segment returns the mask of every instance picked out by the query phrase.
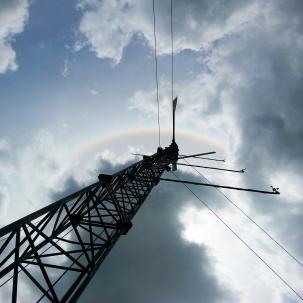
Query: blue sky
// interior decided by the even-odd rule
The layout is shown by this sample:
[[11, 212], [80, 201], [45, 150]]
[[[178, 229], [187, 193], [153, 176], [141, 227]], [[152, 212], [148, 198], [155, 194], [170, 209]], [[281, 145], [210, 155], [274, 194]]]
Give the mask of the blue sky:
[[[87, 51], [79, 52], [73, 52], [71, 48], [75, 42], [76, 26], [79, 21], [79, 12], [69, 3], [63, 3], [54, 5], [48, 1], [34, 2], [31, 8], [29, 20], [23, 32], [14, 44], [17, 54], [19, 68], [17, 73], [12, 72], [1, 76], [1, 90], [3, 94], [2, 105], [5, 112], [5, 133], [13, 131], [12, 136], [20, 134], [20, 130], [25, 127], [27, 131], [34, 131], [38, 128], [49, 128], [58, 133], [64, 124], [69, 124], [77, 134], [77, 128], [88, 132], [93, 129], [97, 134], [96, 123], [100, 130], [111, 121], [105, 117], [114, 117], [114, 112], [108, 104], [112, 101], [123, 103], [120, 92], [123, 88], [123, 82], [119, 81], [119, 73], [110, 66], [110, 62], [106, 62], [97, 59]], [[90, 89], [102, 92], [102, 98], [91, 95]], [[68, 74], [66, 78], [62, 75], [66, 61], [68, 66]], [[98, 111], [102, 112], [106, 111], [107, 115], [96, 115]], [[119, 90], [114, 89], [114, 83], [119, 83]], [[100, 122], [100, 118], [105, 121]], [[17, 125], [14, 121], [19, 121]]]
[[[142, 123], [138, 118], [138, 113], [128, 109], [127, 100], [138, 90], [150, 90], [154, 88], [155, 81], [153, 53], [142, 36], [134, 35], [123, 51], [123, 60], [117, 65], [110, 59], [101, 60], [95, 56], [88, 45], [76, 52], [74, 48], [77, 41], [84, 40], [78, 28], [81, 18], [81, 11], [70, 1], [52, 3], [48, 1], [34, 1], [30, 7], [29, 18], [24, 27], [22, 34], [15, 36], [12, 45], [17, 55], [18, 72], [9, 71], [1, 75], [0, 87], [2, 94], [1, 108], [3, 116], [1, 132], [4, 137], [14, 137], [14, 143], [21, 141], [23, 144], [24, 132], [31, 133], [40, 128], [49, 130], [53, 132], [60, 132], [64, 126], [68, 126], [67, 137], [77, 134], [80, 141], [104, 135], [108, 132], [116, 132], [123, 128], [131, 128], [142, 127]], [[176, 57], [175, 61], [176, 67], [175, 77], [177, 82], [185, 78], [194, 77], [196, 71], [203, 70], [203, 64], [196, 65], [196, 60], [199, 55], [189, 50]], [[166, 55], [159, 58], [159, 65], [160, 77], [169, 81], [170, 65], [170, 56]], [[149, 128], [155, 126], [154, 120], [148, 119], [143, 127]]]
[[[94, 181], [99, 170], [110, 166], [112, 171], [135, 159], [130, 152], [153, 152], [157, 146], [157, 123], [152, 4], [152, 0], [80, 0], [76, 1], [24, 0], [2, 0], [0, 4], [0, 195], [1, 227], [51, 202], [56, 194], [68, 191], [68, 181], [73, 180], [79, 187]], [[216, 183], [268, 189], [270, 184], [280, 187], [281, 195], [278, 199], [228, 192], [229, 196], [240, 205], [265, 228], [302, 260], [303, 256], [302, 238], [303, 198], [302, 167], [303, 138], [302, 107], [303, 53], [303, 9], [301, 0], [260, 0], [246, 1], [174, 0], [174, 45], [175, 93], [178, 97], [177, 121], [178, 141], [182, 153], [217, 150], [218, 156], [226, 158], [226, 166], [233, 168], [247, 167], [247, 173], [240, 178], [231, 174], [217, 174], [205, 171], [206, 176]], [[106, 299], [111, 302], [122, 302], [117, 293], [126, 291], [122, 282], [113, 290], [110, 283], [126, 269], [121, 261], [130, 255], [133, 246], [144, 255], [130, 270], [132, 284], [140, 283], [147, 273], [140, 270], [143, 260], [149, 257], [148, 244], [141, 248], [139, 240], [145, 227], [152, 240], [149, 244], [158, 249], [159, 269], [164, 268], [168, 257], [160, 251], [174, 252], [168, 246], [163, 247], [166, 238], [171, 238], [171, 247], [175, 247], [176, 257], [170, 259], [173, 271], [163, 270], [163, 279], [149, 275], [149, 285], [143, 285], [139, 294], [132, 287], [125, 302], [147, 302], [148, 293], [156, 293], [160, 283], [172, 282], [153, 299], [159, 302], [176, 302], [182, 292], [191, 294], [179, 303], [200, 302], [201, 294], [198, 285], [207, 293], [207, 302], [297, 302], [295, 296], [256, 260], [220, 226], [216, 224], [208, 213], [181, 189], [170, 188], [172, 195], [168, 196], [167, 187], [160, 185], [150, 200], [155, 202], [144, 209], [142, 217], [129, 240], [123, 240], [104, 270], [111, 278], [106, 282], [102, 273], [98, 274], [83, 302], [95, 301], [99, 283], [107, 283]], [[160, 111], [163, 146], [170, 143], [171, 115], [171, 80], [170, 1], [155, 1], [156, 9], [159, 75]], [[297, 290], [302, 293], [302, 269], [293, 263], [238, 214], [222, 204], [222, 200], [208, 191], [199, 192], [257, 248]], [[170, 208], [165, 208], [156, 223], [167, 227], [167, 231], [160, 236], [153, 233], [156, 227], [149, 221], [150, 215], [157, 216], [158, 201], [164, 197]], [[191, 269], [181, 278], [184, 268], [176, 269], [186, 252], [186, 246], [192, 258]], [[201, 284], [187, 283], [191, 273]], [[5, 294], [0, 291], [0, 299], [5, 300]], [[183, 205], [172, 203], [181, 200]], [[185, 285], [181, 292], [179, 283]], [[194, 264], [202, 264], [195, 269]]]

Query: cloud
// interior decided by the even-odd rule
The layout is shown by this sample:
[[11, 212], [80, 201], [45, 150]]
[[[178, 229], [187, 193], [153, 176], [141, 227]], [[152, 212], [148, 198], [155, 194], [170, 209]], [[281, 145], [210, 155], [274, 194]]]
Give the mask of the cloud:
[[[124, 48], [129, 44], [134, 36], [138, 36], [143, 38], [152, 49], [153, 47], [153, 26], [152, 1], [137, 1], [133, 0], [113, 1], [109, 0], [101, 1], [80, 0], [77, 7], [84, 13], [80, 23], [79, 29], [98, 58], [109, 58], [115, 63], [119, 63], [122, 57]], [[249, 22], [255, 19], [264, 8], [264, 1], [254, 1], [253, 3], [236, 0], [229, 1], [223, 5], [216, 1], [174, 1], [174, 45], [176, 53], [180, 52], [185, 49], [189, 49], [197, 51], [209, 47], [217, 40], [221, 39], [227, 35], [238, 31]], [[158, 44], [158, 54], [170, 54], [171, 50], [170, 33], [170, 1], [156, 1], [156, 9]], [[79, 41], [75, 44], [79, 46]]]
[[[123, 49], [130, 41], [133, 34], [129, 26], [125, 26], [129, 21], [123, 12], [124, 4], [123, 2], [113, 1], [104, 1], [93, 4], [94, 10], [87, 10], [84, 14], [80, 24], [80, 29], [91, 45], [93, 50], [98, 58], [111, 58], [115, 63], [119, 62], [122, 56]], [[91, 7], [87, 1], [85, 7]], [[84, 2], [81, 2], [84, 6]]]
[[58, 191], [58, 190], [53, 189], [53, 190], [50, 195], [52, 201], [56, 201], [73, 193], [79, 190], [84, 186], [82, 184], [82, 186], [76, 181], [74, 177], [70, 176], [65, 181], [62, 189]]
[[92, 87], [89, 91], [91, 95], [95, 96], [99, 95], [99, 91], [93, 88]]
[[25, 146], [19, 147], [11, 147], [4, 152], [0, 152], [0, 177], [1, 207], [1, 215], [0, 225], [3, 226], [12, 222], [46, 205], [51, 202], [50, 195], [51, 191], [56, 187], [59, 191], [63, 185], [61, 184], [65, 179], [65, 173], [69, 170], [67, 160], [67, 152], [68, 148], [61, 143], [49, 131], [41, 130], [33, 134], [33, 139], [28, 142]]
[[26, 23], [28, 19], [28, 14], [29, 4], [27, 0], [5, 0], [0, 2], [0, 75], [8, 71], [15, 71], [18, 67], [16, 61], [16, 53], [12, 46], [14, 39], [15, 35], [21, 33], [24, 29]]
[[[220, 129], [227, 139], [228, 151], [241, 164], [251, 168], [251, 181], [257, 178], [256, 174], [264, 180], [266, 172], [274, 171], [276, 175], [289, 171], [289, 175], [300, 174], [302, 163], [302, 140], [303, 128], [301, 99], [302, 99], [303, 35], [302, 19], [300, 13], [302, 8], [300, 1], [293, 1], [290, 7], [282, 1], [269, 1], [262, 13], [258, 12], [258, 17], [224, 39], [204, 59], [203, 64], [207, 64], [208, 69], [196, 74], [195, 79], [188, 81], [176, 82], [176, 91], [179, 97], [178, 104], [178, 123], [186, 125], [191, 124], [195, 130], [201, 130], [202, 127]], [[144, 114], [156, 114], [156, 103], [151, 101], [154, 95], [154, 91], [137, 91], [129, 101], [129, 108], [135, 109]], [[164, 100], [169, 98], [169, 83], [163, 82], [163, 90]], [[162, 105], [160, 112], [164, 115], [170, 115], [168, 108], [169, 104], [165, 101]], [[260, 163], [260, 168], [256, 171], [255, 166], [256, 162]]]
[[8, 141], [9, 140], [3, 139], [5, 138], [0, 138], [0, 157], [6, 157], [10, 150], [10, 145]]
[[68, 75], [69, 76], [70, 63], [68, 58], [67, 57], [64, 61], [63, 66], [61, 73], [61, 74], [65, 79]]

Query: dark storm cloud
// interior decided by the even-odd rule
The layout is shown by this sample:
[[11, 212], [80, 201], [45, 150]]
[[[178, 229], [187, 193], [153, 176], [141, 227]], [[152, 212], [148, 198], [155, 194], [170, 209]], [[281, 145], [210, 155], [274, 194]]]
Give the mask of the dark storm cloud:
[[117, 164], [114, 164], [109, 161], [104, 159], [100, 159], [99, 163], [97, 165], [97, 169], [92, 172], [92, 174], [97, 175], [100, 173], [107, 174], [113, 174], [120, 170], [121, 170], [138, 161], [141, 160], [141, 157], [137, 157], [136, 160], [131, 160], [126, 162], [122, 164], [121, 163]]
[[[252, 148], [252, 151], [256, 150], [255, 157], [260, 151], [269, 164], [284, 165], [294, 165], [293, 168], [298, 164], [302, 164], [301, 159], [303, 148], [302, 142], [303, 136], [303, 123], [302, 116], [303, 112], [302, 99], [303, 95], [302, 80], [303, 56], [302, 49], [296, 48], [296, 41], [293, 41], [284, 35], [284, 37], [274, 39], [271, 35], [262, 33], [260, 28], [256, 34], [256, 38], [246, 43], [244, 47], [239, 51], [235, 50], [231, 57], [226, 60], [231, 60], [236, 72], [239, 72], [243, 77], [243, 83], [246, 87], [238, 88], [236, 93], [237, 101], [237, 116], [235, 117], [242, 134], [242, 143], [241, 150], [245, 156], [245, 149]], [[289, 45], [292, 45], [293, 49], [289, 50]], [[246, 61], [250, 62], [251, 66], [247, 63], [242, 65]], [[262, 44], [264, 40], [268, 43]]]
[[50, 198], [52, 201], [56, 201], [73, 193], [79, 190], [83, 187], [83, 185], [81, 186], [73, 177], [69, 177], [65, 180], [64, 185], [64, 186], [62, 190], [50, 193]]
[[[271, 12], [266, 22], [260, 18], [260, 24], [253, 24], [244, 31], [233, 35], [222, 44], [221, 51], [213, 55], [218, 57], [221, 64], [229, 66], [231, 80], [236, 74], [240, 79], [239, 84], [233, 88], [233, 104], [235, 111], [235, 115], [231, 117], [240, 131], [241, 137], [240, 144], [238, 149], [241, 160], [249, 160], [249, 156], [260, 159], [260, 154], [266, 158], [264, 162], [272, 165], [293, 165], [302, 164], [303, 114], [302, 100], [303, 96], [303, 45], [302, 41], [303, 33], [302, 18], [303, 8], [302, 1], [277, 1], [272, 3], [274, 7]], [[222, 90], [227, 88], [230, 82], [226, 81], [226, 86]], [[228, 101], [221, 98], [221, 103]]]
[[186, 201], [192, 198], [188, 192], [179, 185], [161, 184], [152, 193], [133, 221], [134, 226], [127, 235], [121, 238], [81, 298], [80, 302], [92, 302], [100, 298], [105, 302], [156, 303], [183, 303], [220, 302], [224, 300], [233, 300], [229, 291], [219, 284], [215, 276], [212, 263], [216, 261], [209, 257], [205, 247], [187, 243], [180, 238], [181, 226], [177, 219], [180, 211], [185, 205]]
[[[102, 173], [105, 174], [113, 174], [120, 170], [121, 170], [130, 165], [134, 163], [134, 161], [129, 161], [123, 164], [120, 164], [114, 165], [109, 161], [102, 159], [101, 159], [97, 165], [96, 169], [91, 171], [90, 173], [90, 177], [89, 179], [93, 182], [97, 182], [98, 180], [98, 174]], [[64, 182], [63, 189], [58, 191], [51, 192], [49, 196], [50, 196], [50, 200], [54, 201], [58, 200], [75, 192], [86, 186], [88, 184], [82, 183], [81, 184], [72, 176], [68, 176]]]
[[0, 211], [2, 211], [5, 204], [5, 202], [6, 198], [4, 194], [0, 189]]
[[[235, 131], [231, 133], [231, 139], [237, 142], [233, 148], [239, 164], [247, 167], [246, 183], [257, 186], [261, 184], [270, 185], [270, 178], [278, 174], [285, 175], [290, 185], [295, 180], [299, 191], [303, 187], [302, 176], [303, 161], [302, 157], [303, 151], [303, 57], [303, 1], [268, 1], [268, 13], [259, 16], [258, 21], [251, 24], [244, 30], [231, 35], [214, 51], [212, 60], [216, 60], [217, 74], [227, 74], [221, 90], [217, 92], [218, 97], [224, 90], [229, 92], [229, 99], [219, 98], [218, 111], [212, 114], [221, 116], [221, 108], [232, 108], [231, 114], [228, 118]], [[303, 233], [302, 229], [303, 215], [302, 203], [299, 203], [283, 193], [279, 179], [275, 178], [275, 186], [279, 186], [282, 194], [279, 198], [275, 197], [255, 197], [251, 203], [251, 209], [255, 211], [259, 210], [271, 223], [271, 227], [282, 241], [299, 255], [303, 256]]]

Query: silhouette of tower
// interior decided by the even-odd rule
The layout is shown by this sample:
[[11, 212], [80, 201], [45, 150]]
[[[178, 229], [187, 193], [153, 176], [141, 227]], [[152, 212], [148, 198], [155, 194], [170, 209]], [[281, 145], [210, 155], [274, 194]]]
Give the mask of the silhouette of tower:
[[11, 277], [10, 287], [12, 302], [17, 302], [17, 292], [20, 276], [26, 277], [33, 287], [40, 291], [41, 299], [53, 302], [75, 302], [94, 275], [96, 271], [121, 235], [125, 235], [132, 226], [131, 221], [155, 185], [157, 185], [163, 172], [170, 169], [169, 165], [176, 162], [178, 158], [178, 146], [174, 141], [168, 148], [159, 148], [153, 156], [144, 156], [142, 160], [112, 175], [99, 174], [99, 181], [77, 192], [31, 214], [5, 227], [0, 230], [0, 238], [5, 239], [0, 246], [0, 279], [2, 283]]
[[[191, 157], [198, 158], [202, 155], [206, 155], [216, 153], [211, 152], [187, 156], [179, 154], [178, 146], [175, 141], [175, 112], [177, 101], [176, 97], [173, 101], [173, 139], [171, 145], [165, 148], [158, 147], [157, 152], [150, 156], [144, 155], [142, 160], [112, 175], [100, 174], [97, 182], [87, 187], [6, 226], [0, 230], [0, 287], [5, 287], [6, 294], [11, 297], [11, 302], [15, 302], [21, 297], [20, 288], [30, 286], [37, 297], [36, 302], [75, 302], [79, 297], [121, 235], [126, 235], [132, 226], [132, 219], [148, 196], [152, 189], [161, 180], [191, 184], [258, 192], [268, 194], [279, 194], [278, 189], [273, 187], [271, 192], [210, 184], [160, 178], [165, 171], [177, 170], [177, 160]], [[205, 168], [224, 170], [241, 173], [245, 173], [243, 169], [239, 171], [203, 166]], [[180, 164], [184, 165], [193, 166], [188, 164]]]

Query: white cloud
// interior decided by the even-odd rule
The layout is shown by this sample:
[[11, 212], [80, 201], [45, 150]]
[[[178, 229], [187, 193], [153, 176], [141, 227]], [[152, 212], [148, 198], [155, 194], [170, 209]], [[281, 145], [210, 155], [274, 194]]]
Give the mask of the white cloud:
[[[221, 130], [225, 134], [230, 146], [229, 152], [235, 156], [248, 157], [256, 153], [258, 148], [261, 148], [269, 167], [278, 160], [272, 147], [285, 141], [281, 151], [295, 153], [296, 149], [301, 149], [299, 136], [302, 130], [300, 101], [302, 92], [301, 86], [303, 59], [302, 45], [303, 33], [302, 19], [299, 15], [300, 3], [289, 8], [279, 2], [269, 1], [262, 12], [258, 9], [251, 10], [255, 12], [247, 15], [253, 17], [250, 21], [245, 23], [238, 31], [231, 33], [206, 55], [202, 63], [207, 65], [209, 69], [196, 74], [195, 78], [190, 80], [184, 79], [175, 84], [175, 91], [179, 98], [178, 103], [177, 118], [181, 129], [183, 125], [192, 125], [194, 130], [198, 132], [212, 128]], [[129, 101], [129, 108], [137, 110], [146, 116], [152, 116], [156, 115], [155, 91], [137, 91]], [[170, 104], [169, 83], [161, 81], [160, 113], [164, 121], [169, 120], [170, 112]], [[251, 136], [267, 144], [250, 144]], [[281, 131], [278, 135], [273, 133], [275, 126]], [[250, 7], [261, 7], [257, 0], [257, 6], [253, 1]], [[288, 160], [284, 164], [294, 163], [294, 158]], [[238, 20], [238, 13], [234, 13], [232, 17]], [[287, 134], [292, 136], [287, 141]], [[279, 159], [286, 161], [285, 156]], [[264, 150], [265, 145], [268, 149]]]
[[94, 6], [95, 10], [89, 10], [84, 13], [80, 26], [80, 30], [86, 37], [91, 44], [93, 50], [96, 54], [98, 58], [111, 58], [117, 63], [119, 62], [122, 56], [123, 49], [129, 42], [133, 34], [128, 16], [123, 13], [124, 3], [119, 1], [103, 1], [96, 3]]
[[2, 151], [6, 151], [10, 149], [10, 146], [7, 140], [2, 138], [0, 138], [0, 152]]
[[91, 95], [96, 96], [99, 94], [99, 91], [93, 88], [92, 87], [89, 91]]
[[[98, 58], [107, 58], [111, 59], [116, 63], [120, 62], [124, 49], [130, 42], [134, 35], [138, 35], [144, 38], [150, 47], [153, 47], [153, 26], [152, 1], [146, 0], [142, 1], [130, 0], [125, 0], [121, 1], [115, 0], [95, 1], [80, 0], [78, 6], [83, 12], [83, 16], [79, 27], [80, 31], [85, 37]], [[258, 17], [261, 12], [265, 10], [264, 1], [258, 1], [243, 3], [243, 1], [233, 0], [223, 6], [216, 1], [174, 1], [174, 44], [175, 52], [177, 53], [185, 49], [190, 49], [198, 51], [204, 48], [208, 48], [215, 41], [240, 30], [250, 22]], [[158, 43], [158, 54], [169, 54], [171, 50], [170, 33], [170, 1], [156, 1], [156, 15]], [[78, 41], [75, 45], [80, 45]]]
[[[127, 164], [127, 161], [132, 157], [128, 151], [123, 154], [117, 154], [107, 149], [98, 154], [94, 152], [89, 156], [85, 157], [86, 161], [78, 165], [77, 161], [81, 160], [75, 149], [64, 134], [64, 140], [57, 135], [57, 136], [46, 130], [40, 130], [32, 135], [32, 139], [27, 142], [25, 146], [14, 147], [10, 145], [8, 141], [0, 138], [0, 228], [1, 228], [29, 214], [42, 208], [60, 198], [78, 190], [79, 186], [84, 186], [89, 183], [95, 183], [100, 170], [105, 169], [109, 173], [108, 168], [115, 171], [122, 166]], [[33, 302], [36, 295], [24, 277], [20, 277], [18, 284], [20, 294], [25, 302]], [[11, 295], [11, 284], [7, 283], [0, 291], [0, 302], [6, 302]]]
[[18, 67], [16, 61], [16, 53], [12, 46], [12, 43], [14, 40], [15, 35], [22, 32], [26, 23], [28, 19], [28, 14], [29, 4], [27, 0], [5, 0], [0, 2], [0, 74], [9, 71], [15, 71]]
[[50, 202], [49, 197], [49, 193], [53, 190], [60, 187], [65, 174], [68, 170], [67, 155], [68, 148], [61, 143], [59, 144], [52, 134], [46, 131], [39, 131], [28, 145], [21, 148], [7, 150], [5, 154], [2, 153], [0, 159], [0, 190], [2, 193], [3, 200], [1, 204], [1, 215], [0, 225], [3, 226], [27, 214], [40, 208]]
[[70, 64], [68, 59], [67, 57], [64, 61], [63, 66], [61, 73], [61, 74], [65, 79], [69, 74]]
[[[258, 258], [243, 244], [239, 243], [238, 239], [213, 216], [205, 209], [191, 206], [191, 208], [183, 209], [180, 213], [180, 221], [183, 226], [182, 234], [184, 239], [189, 242], [208, 247], [209, 251], [215, 258], [213, 265], [217, 274], [221, 280], [237, 293], [239, 298], [239, 302], [282, 302], [285, 295], [293, 299], [297, 298]], [[273, 242], [269, 242], [252, 224], [248, 224], [243, 218], [227, 208], [219, 214], [254, 250], [292, 285], [295, 289], [300, 290], [300, 270], [283, 255], [283, 252], [279, 251]]]
[[16, 220], [53, 202], [53, 193], [62, 191], [66, 185], [66, 180], [72, 177], [74, 181], [82, 185], [95, 182], [99, 173], [99, 169], [106, 169], [109, 165], [115, 169], [118, 166], [123, 166], [133, 157], [128, 149], [123, 153], [114, 152], [110, 149], [103, 149], [102, 152], [94, 150], [81, 158], [77, 153], [73, 146], [68, 143], [65, 134], [63, 139], [46, 130], [39, 130], [33, 135], [32, 139], [24, 146], [17, 148], [12, 148], [6, 140], [0, 139], [0, 211], [2, 215], [0, 218], [0, 226], [4, 226]]

